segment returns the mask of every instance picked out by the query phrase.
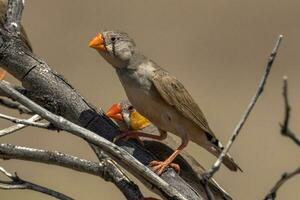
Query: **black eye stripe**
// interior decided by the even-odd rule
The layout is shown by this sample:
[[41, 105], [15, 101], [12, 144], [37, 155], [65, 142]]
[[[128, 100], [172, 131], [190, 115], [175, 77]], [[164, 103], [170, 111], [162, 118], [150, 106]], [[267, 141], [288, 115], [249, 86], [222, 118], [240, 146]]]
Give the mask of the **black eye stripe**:
[[114, 56], [115, 54], [115, 42], [112, 42], [112, 52]]

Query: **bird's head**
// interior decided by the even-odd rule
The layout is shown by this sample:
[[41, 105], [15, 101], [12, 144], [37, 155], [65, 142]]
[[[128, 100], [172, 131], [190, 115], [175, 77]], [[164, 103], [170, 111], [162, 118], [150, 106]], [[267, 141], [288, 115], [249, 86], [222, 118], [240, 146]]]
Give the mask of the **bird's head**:
[[126, 67], [133, 55], [135, 51], [135, 44], [133, 40], [129, 37], [127, 33], [115, 31], [103, 31], [98, 34], [90, 41], [89, 46], [90, 47], [96, 49], [110, 64], [116, 68], [119, 68]]
[[131, 113], [136, 111], [132, 105], [127, 101], [121, 101], [121, 102], [113, 104], [108, 110], [106, 113], [107, 116], [117, 121], [119, 121], [124, 122], [129, 124], [130, 120], [130, 117]]
[[129, 101], [126, 100], [112, 105], [106, 113], [107, 116], [117, 121], [117, 123], [125, 123], [127, 127], [128, 128], [132, 130], [140, 130], [146, 127], [150, 124], [149, 120], [147, 119], [143, 116], [133, 107]]

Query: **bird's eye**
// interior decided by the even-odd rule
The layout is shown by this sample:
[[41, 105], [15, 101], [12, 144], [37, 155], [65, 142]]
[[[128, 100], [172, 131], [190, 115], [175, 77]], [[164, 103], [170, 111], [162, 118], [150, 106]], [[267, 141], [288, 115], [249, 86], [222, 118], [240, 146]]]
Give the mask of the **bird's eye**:
[[111, 41], [114, 42], [116, 39], [116, 37], [111, 37]]
[[131, 111], [135, 108], [133, 106], [129, 106], [128, 109], [130, 111]]

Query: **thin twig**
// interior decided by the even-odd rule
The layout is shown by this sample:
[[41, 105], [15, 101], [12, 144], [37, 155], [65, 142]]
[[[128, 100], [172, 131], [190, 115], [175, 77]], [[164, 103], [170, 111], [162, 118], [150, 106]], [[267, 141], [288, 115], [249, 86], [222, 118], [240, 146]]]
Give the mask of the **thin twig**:
[[[289, 104], [288, 95], [288, 77], [284, 76], [283, 81], [283, 91], [282, 93], [284, 101], [285, 114], [283, 122], [283, 124], [280, 124], [281, 128], [281, 134], [289, 138], [293, 141], [298, 145], [300, 145], [300, 141], [299, 140], [293, 132], [289, 129], [289, 125], [290, 113], [291, 108]], [[291, 172], [287, 172], [283, 174], [270, 191], [265, 197], [264, 200], [275, 200], [277, 191], [278, 191], [281, 186], [287, 181], [297, 175], [300, 174], [300, 167], [298, 167], [298, 168]]]
[[282, 93], [284, 100], [285, 115], [284, 117], [283, 124], [280, 124], [281, 128], [281, 133], [282, 135], [290, 138], [295, 143], [299, 146], [300, 146], [300, 139], [290, 130], [289, 125], [290, 114], [291, 108], [289, 104], [288, 95], [288, 77], [284, 76], [283, 81], [283, 91]]
[[17, 174], [13, 175], [5, 170], [4, 168], [0, 166], [0, 172], [10, 179], [12, 181], [4, 181], [0, 180], [0, 189], [10, 190], [15, 189], [26, 189], [35, 191], [46, 194], [50, 196], [54, 197], [61, 200], [73, 200], [73, 198], [69, 197], [64, 194], [61, 193], [45, 187], [40, 185], [35, 184], [20, 178]]
[[208, 180], [203, 180], [202, 183], [203, 181], [203, 186], [205, 190], [206, 196], [207, 194], [207, 199], [210, 200], [215, 200], [215, 198], [212, 192], [210, 187], [209, 186]]
[[240, 132], [240, 131], [248, 118], [256, 103], [258, 99], [263, 92], [264, 88], [265, 85], [274, 61], [276, 57], [278, 49], [282, 40], [283, 36], [281, 35], [280, 35], [270, 56], [267, 64], [265, 72], [259, 84], [257, 91], [253, 97], [250, 103], [241, 119], [235, 129], [229, 140], [218, 159], [217, 160], [212, 167], [212, 168], [207, 171], [204, 176], [205, 179], [209, 179], [218, 171], [225, 156], [228, 152], [232, 145], [235, 140]]
[[0, 98], [0, 103], [1, 105], [11, 109], [13, 109], [17, 110], [21, 113], [19, 114], [24, 114], [22, 113], [33, 115], [34, 113], [27, 108], [17, 102], [13, 101], [9, 99], [4, 98]]
[[14, 89], [10, 84], [5, 81], [0, 81], [0, 89], [4, 92], [8, 94], [11, 98], [16, 100], [51, 123], [56, 127], [57, 127], [61, 130], [64, 130], [88, 141], [88, 142], [97, 146], [107, 153], [119, 164], [124, 167], [128, 170], [134, 175], [151, 184], [156, 188], [164, 192], [164, 194], [170, 198], [185, 199], [175, 188], [171, 186], [163, 180], [147, 167], [142, 164], [126, 151], [113, 143], [88, 130], [69, 121], [62, 117], [56, 115], [50, 112], [29, 99]]
[[[51, 151], [39, 149], [29, 148], [31, 147], [18, 146], [10, 144], [0, 144], [0, 158], [7, 160], [8, 159], [14, 159], [30, 161], [59, 166], [71, 169], [77, 171], [90, 174], [95, 175], [102, 178], [107, 181], [114, 183], [128, 199], [133, 199], [133, 200], [142, 198], [143, 196], [134, 183], [130, 181], [127, 176], [125, 176], [123, 172], [116, 168], [114, 162], [110, 159], [102, 159], [99, 163], [83, 159], [73, 156], [56, 151]], [[123, 188], [126, 187], [126, 190]]]
[[280, 187], [290, 179], [299, 174], [300, 174], [300, 167], [297, 168], [297, 169], [291, 172], [287, 172], [282, 175], [281, 177], [276, 183], [271, 190], [269, 194], [268, 193], [264, 199], [265, 200], [275, 200], [277, 191], [278, 191]]
[[[28, 126], [28, 125], [21, 124], [18, 124], [11, 126], [7, 128], [0, 130], [0, 137], [2, 137], [9, 134], [13, 133], [22, 129]], [[39, 115], [35, 115], [26, 120], [29, 122], [35, 122], [41, 120], [41, 117]]]
[[17, 124], [22, 124], [27, 126], [31, 126], [45, 129], [49, 129], [49, 123], [38, 123], [40, 122], [29, 121], [29, 119], [21, 119], [14, 117], [2, 114], [1, 112], [0, 114], [0, 118], [5, 119]]

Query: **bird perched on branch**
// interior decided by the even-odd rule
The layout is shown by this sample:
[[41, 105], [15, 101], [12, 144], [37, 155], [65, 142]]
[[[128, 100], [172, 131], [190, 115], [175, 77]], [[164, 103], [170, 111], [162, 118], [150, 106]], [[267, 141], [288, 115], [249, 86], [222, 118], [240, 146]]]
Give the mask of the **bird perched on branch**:
[[[5, 18], [7, 9], [7, 2], [9, 1], [5, 0], [0, 0], [0, 25], [3, 26], [5, 22]], [[21, 29], [20, 36], [22, 40], [28, 48], [32, 51], [32, 47], [30, 42], [25, 31], [24, 27], [22, 25]], [[6, 76], [5, 75], [6, 73], [7, 72], [2, 69], [0, 70], [1, 74], [2, 75]], [[1, 68], [3, 67], [1, 66], [0, 66]]]
[[[89, 46], [96, 49], [103, 57], [107, 61], [114, 67], [123, 86], [129, 100], [132, 104], [139, 112], [153, 123], [160, 130], [160, 135], [155, 139], [165, 139], [167, 132], [173, 133], [181, 138], [181, 145], [164, 161], [153, 161], [149, 164], [157, 174], [161, 174], [167, 166], [169, 166], [176, 157], [187, 145], [190, 140], [203, 147], [208, 151], [217, 157], [221, 154], [223, 147], [209, 126], [207, 120], [198, 106], [180, 81], [175, 77], [171, 75], [154, 62], [139, 52], [133, 40], [126, 33], [115, 31], [105, 31], [100, 33], [90, 41]], [[223, 162], [230, 170], [235, 171], [240, 169], [228, 153]], [[153, 135], [139, 132], [133, 132], [127, 136], [140, 136], [153, 138]]]
[[[114, 104], [110, 107], [106, 113], [107, 116], [113, 119], [119, 125], [121, 132], [125, 133], [128, 131], [140, 131], [144, 133], [157, 134], [158, 130], [150, 121], [143, 116], [132, 106], [130, 102], [126, 100], [123, 100]], [[194, 174], [202, 175], [206, 171], [204, 167], [197, 162], [187, 151], [183, 150], [181, 153], [183, 160], [178, 159], [177, 161], [183, 166], [187, 163], [189, 165], [182, 168], [180, 176], [184, 179], [191, 180], [197, 179], [197, 176]], [[232, 198], [213, 178], [209, 180], [208, 184], [216, 199], [228, 200], [232, 200]], [[177, 148], [178, 142], [169, 135], [163, 142], [164, 144], [173, 149]], [[148, 150], [155, 154], [159, 149], [156, 150], [153, 146], [149, 146]], [[163, 157], [165, 153], [160, 154], [155, 156]]]

